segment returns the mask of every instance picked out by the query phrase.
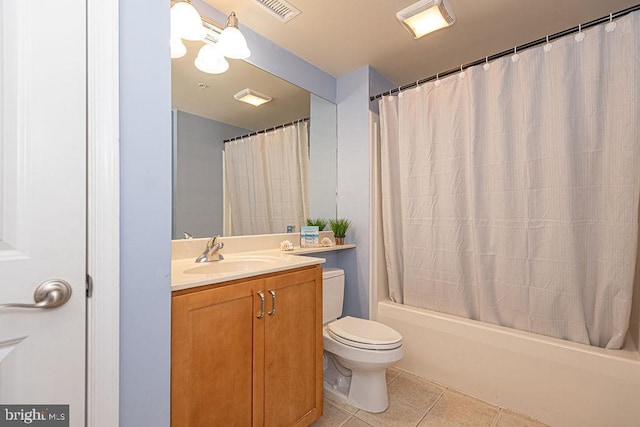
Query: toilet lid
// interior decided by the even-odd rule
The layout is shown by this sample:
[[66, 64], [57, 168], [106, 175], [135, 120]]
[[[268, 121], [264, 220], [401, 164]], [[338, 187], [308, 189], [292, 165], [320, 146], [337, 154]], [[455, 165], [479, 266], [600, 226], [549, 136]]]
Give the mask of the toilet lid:
[[379, 350], [386, 350], [398, 348], [401, 344], [402, 336], [395, 330], [383, 324], [373, 321], [348, 316], [330, 323], [327, 326], [327, 331], [331, 337], [344, 344], [359, 348]]

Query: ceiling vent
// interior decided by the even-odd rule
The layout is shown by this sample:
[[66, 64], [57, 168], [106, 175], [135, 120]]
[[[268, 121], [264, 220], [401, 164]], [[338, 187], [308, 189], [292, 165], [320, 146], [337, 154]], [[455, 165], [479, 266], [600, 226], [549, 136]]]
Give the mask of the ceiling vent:
[[286, 1], [282, 0], [254, 0], [258, 5], [281, 21], [286, 23], [297, 16], [302, 12], [290, 3]]

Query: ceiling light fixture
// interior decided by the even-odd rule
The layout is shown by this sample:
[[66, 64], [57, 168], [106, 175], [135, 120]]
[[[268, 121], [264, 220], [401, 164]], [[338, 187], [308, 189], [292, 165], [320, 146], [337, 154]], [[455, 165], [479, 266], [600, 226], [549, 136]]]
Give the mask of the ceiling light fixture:
[[250, 55], [250, 51], [247, 46], [247, 43], [245, 38], [238, 28], [238, 20], [234, 12], [231, 12], [228, 18], [224, 29], [220, 35], [218, 44], [219, 43], [223, 53], [227, 57], [233, 59], [247, 59]]
[[184, 1], [177, 1], [171, 8], [170, 15], [172, 36], [190, 40], [202, 40], [205, 36], [205, 32], [200, 15], [189, 0]]
[[187, 50], [178, 31], [175, 29], [176, 25], [175, 20], [173, 16], [173, 11], [171, 12], [170, 27], [170, 41], [171, 59], [180, 58], [185, 55]]
[[203, 47], [200, 50], [193, 64], [201, 71], [211, 74], [219, 74], [223, 73], [229, 69], [229, 64], [224, 57], [219, 46], [205, 43]]
[[421, 0], [396, 13], [396, 17], [411, 34], [416, 39], [437, 30], [454, 24], [456, 19], [448, 0]]
[[181, 38], [173, 35], [173, 32], [170, 41], [171, 57], [172, 59], [179, 58], [183, 57], [186, 53], [187, 50]]
[[170, 38], [171, 58], [182, 58], [186, 53], [186, 47], [181, 39], [194, 40], [202, 40], [205, 44], [200, 50], [194, 64], [199, 70], [211, 74], [223, 73], [229, 68], [229, 64], [225, 58], [238, 59], [247, 59], [250, 55], [246, 40], [238, 28], [238, 20], [234, 11], [229, 15], [224, 29], [202, 18], [191, 4], [190, 0], [176, 1], [171, 8], [171, 31]]
[[250, 104], [257, 107], [272, 100], [270, 96], [260, 93], [248, 88], [242, 90], [234, 95], [234, 99], [243, 102]]

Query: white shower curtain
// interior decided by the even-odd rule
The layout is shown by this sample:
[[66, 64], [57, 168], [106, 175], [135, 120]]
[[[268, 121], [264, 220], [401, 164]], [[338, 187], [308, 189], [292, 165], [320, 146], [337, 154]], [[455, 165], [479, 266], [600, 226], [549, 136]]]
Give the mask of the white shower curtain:
[[300, 225], [304, 224], [308, 213], [308, 181], [309, 169], [308, 126], [307, 121], [230, 142], [225, 144], [225, 198], [228, 202], [228, 217], [225, 223], [228, 227], [225, 231], [225, 235], [248, 235], [287, 232], [287, 225], [294, 225], [298, 231]]
[[640, 188], [640, 14], [635, 13], [619, 19], [615, 31], [606, 31], [603, 24], [586, 31], [586, 37], [580, 42], [572, 35], [552, 42], [551, 50], [536, 47], [519, 53], [519, 58], [505, 57], [491, 63], [487, 71], [481, 66], [465, 70], [464, 77], [459, 74], [380, 100], [384, 243], [391, 298], [397, 302], [601, 347], [621, 348], [628, 328], [638, 236], [638, 207]]

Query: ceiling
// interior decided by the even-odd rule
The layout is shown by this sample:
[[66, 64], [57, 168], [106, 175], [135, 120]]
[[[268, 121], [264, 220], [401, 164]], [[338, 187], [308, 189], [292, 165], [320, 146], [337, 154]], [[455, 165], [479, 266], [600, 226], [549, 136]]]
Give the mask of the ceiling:
[[[220, 74], [209, 74], [199, 71], [194, 65], [194, 61], [203, 42], [191, 42], [184, 40], [188, 52], [184, 57], [172, 60], [172, 108], [235, 126], [256, 131], [291, 122], [303, 118], [309, 117], [310, 107], [310, 96], [309, 92], [241, 60], [229, 60], [230, 67], [227, 72]], [[246, 87], [272, 97], [272, 101], [257, 107], [235, 100], [232, 96]]]
[[393, 83], [399, 85], [409, 83], [510, 48], [564, 30], [637, 4], [637, 0], [449, 0], [457, 19], [453, 26], [414, 40], [395, 18], [396, 12], [413, 3], [413, 0], [287, 0], [303, 12], [287, 23], [282, 23], [262, 9], [252, 0], [204, 0], [225, 14], [235, 11], [241, 23], [335, 77], [339, 77], [366, 65], [370, 65]]
[[[414, 0], [287, 0], [303, 12], [287, 23], [277, 20], [251, 0], [204, 0], [225, 15], [235, 11], [242, 26], [246, 26], [336, 78], [369, 64], [394, 84], [400, 86], [456, 67], [601, 17], [637, 4], [638, 0], [449, 0], [457, 19], [454, 25], [415, 40], [395, 18], [396, 12], [411, 4]], [[309, 116], [309, 93], [241, 60], [230, 60], [230, 69], [223, 74], [211, 75], [196, 70], [193, 62], [202, 42], [185, 42], [187, 49], [186, 57], [172, 60], [172, 100], [173, 108], [252, 130], [260, 130]], [[275, 100], [257, 108], [235, 101], [232, 94], [248, 87], [271, 96]], [[198, 86], [199, 82], [208, 85], [203, 90]]]

